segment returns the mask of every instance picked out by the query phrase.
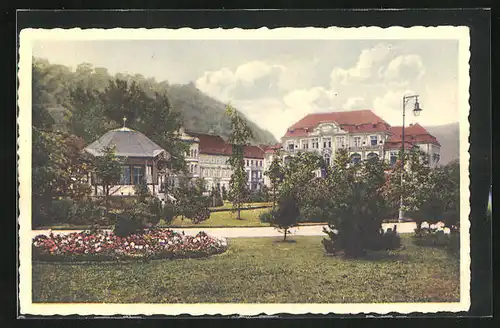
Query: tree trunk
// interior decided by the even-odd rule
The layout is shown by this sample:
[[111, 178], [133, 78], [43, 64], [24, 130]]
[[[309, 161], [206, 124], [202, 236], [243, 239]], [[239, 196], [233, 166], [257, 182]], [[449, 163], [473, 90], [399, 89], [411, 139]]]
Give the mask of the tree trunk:
[[240, 220], [241, 220], [240, 212], [241, 212], [240, 206], [238, 205], [237, 215], [237, 219]]
[[285, 229], [284, 232], [284, 241], [286, 241], [287, 233], [287, 229]]

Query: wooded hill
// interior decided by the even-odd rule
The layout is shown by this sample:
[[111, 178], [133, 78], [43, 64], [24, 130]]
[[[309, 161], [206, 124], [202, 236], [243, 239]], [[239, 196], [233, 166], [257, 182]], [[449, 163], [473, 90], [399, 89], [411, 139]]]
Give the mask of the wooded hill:
[[[71, 98], [71, 94], [78, 86], [89, 92], [103, 93], [109, 85], [111, 81], [122, 80], [127, 82], [129, 86], [134, 82], [150, 97], [155, 97], [155, 93], [167, 96], [173, 111], [179, 113], [182, 124], [186, 130], [202, 133], [218, 134], [225, 138], [229, 137], [230, 129], [229, 119], [225, 114], [225, 104], [203, 93], [192, 83], [184, 85], [170, 84], [166, 81], [157, 81], [153, 78], [147, 78], [139, 74], [132, 75], [119, 73], [114, 75], [109, 74], [106, 68], [96, 67], [87, 63], [80, 64], [73, 70], [65, 65], [52, 64], [46, 59], [33, 58], [33, 65], [34, 69], [33, 80], [33, 85], [39, 85], [43, 92], [43, 105], [61, 127], [67, 126], [67, 119], [72, 113], [74, 109], [74, 102]], [[277, 142], [273, 135], [268, 131], [262, 129], [239, 112], [245, 119], [253, 134], [252, 144], [273, 144]], [[114, 120], [110, 120], [106, 126], [111, 128], [121, 124], [118, 115]], [[96, 112], [96, 120], [109, 119], [109, 117], [98, 117]], [[79, 135], [89, 142], [89, 136]], [[77, 131], [69, 131], [78, 135]], [[115, 106], [111, 102], [110, 106]], [[128, 109], [133, 111], [138, 109]]]

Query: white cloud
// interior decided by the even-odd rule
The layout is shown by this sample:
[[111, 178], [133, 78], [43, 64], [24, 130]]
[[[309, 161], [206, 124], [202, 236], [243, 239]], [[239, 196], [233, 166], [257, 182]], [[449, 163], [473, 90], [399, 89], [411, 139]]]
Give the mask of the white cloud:
[[297, 115], [280, 101], [274, 98], [261, 98], [263, 99], [249, 100], [242, 100], [234, 101], [233, 105], [240, 110], [251, 120], [256, 123], [262, 128], [269, 130], [276, 138], [278, 141], [283, 136], [287, 128], [295, 122]]
[[270, 65], [264, 62], [260, 61], [252, 61], [238, 66], [234, 73], [235, 78], [240, 81], [246, 84], [251, 84], [257, 80], [266, 76], [274, 72], [279, 73], [279, 71], [284, 69], [284, 67], [279, 65]]
[[343, 104], [342, 108], [346, 110], [354, 110], [367, 109], [370, 107], [364, 97], [358, 97], [354, 96], [356, 97], [349, 97], [345, 103]]
[[[403, 118], [403, 95], [413, 95], [416, 93], [412, 90], [402, 90], [398, 91], [392, 90], [387, 92], [384, 96], [375, 98], [373, 102], [373, 108], [374, 112], [384, 120], [391, 125], [396, 126], [401, 126]], [[412, 122], [410, 115], [412, 115], [411, 111], [413, 107], [412, 108], [410, 103], [406, 108], [406, 124]]]
[[[196, 86], [202, 91], [225, 102], [240, 97], [247, 95], [253, 95], [253, 93], [261, 93], [272, 87], [276, 89], [278, 77], [285, 68], [280, 65], [271, 65], [261, 61], [251, 61], [238, 66], [233, 70], [226, 67], [216, 71], [208, 71], [204, 72], [203, 76], [196, 80]], [[257, 84], [260, 80], [264, 83], [261, 85]]]
[[417, 55], [413, 54], [411, 55], [399, 56], [394, 59], [387, 65], [386, 69], [381, 71], [386, 81], [390, 82], [394, 82], [402, 84], [407, 84], [411, 82], [415, 82], [421, 78], [425, 72], [425, 69], [421, 57]]
[[366, 49], [362, 51], [355, 66], [348, 69], [338, 68], [333, 69], [330, 75], [332, 85], [336, 85], [338, 83], [346, 85], [365, 81], [377, 77], [378, 73], [379, 64], [387, 59], [392, 50], [392, 46], [387, 44], [379, 44], [372, 48]]
[[216, 71], [208, 71], [204, 73], [202, 77], [198, 78], [196, 81], [196, 86], [202, 91], [206, 93], [215, 97], [224, 102], [228, 100], [228, 94], [231, 89], [237, 81], [235, 75], [229, 68], [225, 67], [221, 69]]

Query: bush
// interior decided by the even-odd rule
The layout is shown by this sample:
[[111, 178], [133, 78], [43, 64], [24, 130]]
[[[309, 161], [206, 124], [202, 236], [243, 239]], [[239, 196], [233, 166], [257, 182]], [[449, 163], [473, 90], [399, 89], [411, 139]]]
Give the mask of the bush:
[[147, 228], [157, 225], [162, 217], [165, 213], [159, 200], [154, 197], [148, 197], [140, 201], [138, 200], [134, 207], [123, 212], [117, 215], [117, 220], [114, 229], [114, 233], [118, 236], [123, 237], [138, 233]]
[[70, 211], [70, 217], [68, 221], [69, 223], [91, 225], [108, 225], [112, 224], [110, 216], [105, 217], [105, 207], [99, 202], [94, 201], [90, 199], [86, 199], [79, 202], [75, 202]]
[[371, 245], [369, 245], [369, 249], [374, 251], [383, 250], [393, 250], [401, 248], [401, 238], [397, 232], [395, 224], [393, 229], [390, 228], [385, 231], [381, 228], [379, 235], [375, 236], [373, 241]]
[[271, 222], [273, 218], [273, 212], [271, 211], [266, 211], [268, 212], [264, 212], [259, 215], [259, 218], [262, 223], [271, 223]]
[[430, 226], [432, 227], [416, 228], [413, 237], [414, 244], [419, 246], [430, 247], [441, 247], [448, 248], [452, 252], [459, 252], [460, 245], [459, 242], [459, 232], [451, 229], [440, 227], [434, 227]]
[[255, 203], [266, 202], [267, 200], [265, 194], [260, 190], [256, 190], [258, 191], [253, 191], [249, 194], [248, 198], [248, 202]]
[[71, 213], [72, 215], [72, 209], [77, 206], [75, 201], [71, 199], [62, 199], [58, 200], [53, 200], [50, 207], [49, 213], [50, 221], [60, 223], [69, 223], [72, 218]]

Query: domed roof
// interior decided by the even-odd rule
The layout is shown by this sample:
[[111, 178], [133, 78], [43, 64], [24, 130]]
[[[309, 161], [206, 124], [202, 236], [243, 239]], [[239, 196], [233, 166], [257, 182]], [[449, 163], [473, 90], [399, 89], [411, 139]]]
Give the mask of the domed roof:
[[102, 156], [102, 148], [115, 145], [116, 149], [116, 156], [127, 157], [154, 157], [166, 151], [140, 132], [124, 127], [123, 128], [112, 130], [105, 134], [85, 148], [85, 151], [95, 156]]

